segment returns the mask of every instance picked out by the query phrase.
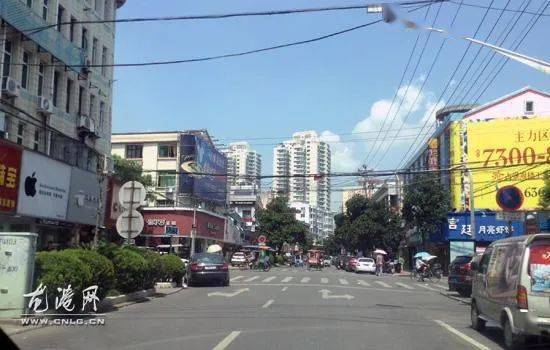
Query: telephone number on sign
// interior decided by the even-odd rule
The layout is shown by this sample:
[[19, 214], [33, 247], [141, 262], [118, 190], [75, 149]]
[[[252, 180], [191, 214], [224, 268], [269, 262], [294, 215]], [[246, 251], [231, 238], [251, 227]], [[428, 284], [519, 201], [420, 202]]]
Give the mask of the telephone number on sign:
[[476, 150], [476, 156], [485, 158], [483, 166], [487, 166], [492, 165], [496, 166], [517, 165], [523, 164], [527, 165], [531, 165], [537, 162], [542, 163], [546, 162], [550, 164], [550, 147], [547, 148], [545, 153], [539, 153], [538, 155], [533, 147], [526, 147], [522, 149], [515, 147], [510, 149], [504, 148], [493, 148], [480, 150]]
[[524, 190], [524, 195], [526, 198], [542, 196], [543, 194], [544, 188], [529, 187]]

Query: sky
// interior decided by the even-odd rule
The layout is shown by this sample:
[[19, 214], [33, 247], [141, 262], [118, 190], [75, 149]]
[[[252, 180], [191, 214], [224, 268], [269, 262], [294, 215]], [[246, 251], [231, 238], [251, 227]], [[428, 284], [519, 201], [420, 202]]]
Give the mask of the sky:
[[[115, 69], [113, 113], [113, 132], [207, 129], [222, 144], [246, 139], [263, 157], [263, 174], [272, 174], [272, 150], [275, 144], [289, 138], [296, 131], [315, 130], [332, 146], [332, 172], [354, 171], [363, 164], [375, 169], [394, 169], [403, 163], [406, 152], [412, 153], [426, 136], [437, 109], [448, 103], [474, 102], [474, 92], [483, 90], [482, 83], [502, 58], [495, 56], [486, 70], [480, 65], [491, 57], [488, 49], [471, 46], [454, 76], [452, 74], [469, 45], [466, 41], [423, 30], [407, 30], [401, 25], [381, 22], [373, 25], [313, 43], [245, 56], [212, 61], [148, 67], [120, 67]], [[207, 20], [124, 23], [117, 24], [116, 35], [115, 63], [123, 63], [194, 58], [244, 51], [313, 38], [377, 20], [381, 15], [360, 10]], [[237, 0], [227, 1], [129, 0], [117, 13], [118, 18], [215, 14], [365, 4], [360, 1], [278, 1]], [[452, 28], [451, 22], [461, 0], [434, 5], [406, 14], [410, 19], [452, 31], [456, 35], [474, 36], [477, 27], [482, 24], [474, 38], [498, 44], [518, 16], [518, 12], [490, 10], [482, 22], [486, 9], [462, 5]], [[476, 102], [484, 103], [528, 85], [550, 92], [550, 76], [510, 60]], [[550, 60], [550, 46], [545, 44], [550, 23], [550, 7], [545, 12], [516, 51], [541, 59]], [[516, 10], [527, 6], [527, 12], [535, 12], [546, 4], [546, 0], [464, 0], [464, 3]], [[524, 12], [501, 46], [512, 49], [515, 38], [520, 37], [533, 15]], [[353, 178], [333, 178], [333, 189], [356, 184]], [[334, 191], [331, 209], [337, 210], [341, 203], [341, 192]], [[416, 41], [418, 41], [401, 86], [400, 81]], [[484, 73], [475, 83], [480, 71]]]

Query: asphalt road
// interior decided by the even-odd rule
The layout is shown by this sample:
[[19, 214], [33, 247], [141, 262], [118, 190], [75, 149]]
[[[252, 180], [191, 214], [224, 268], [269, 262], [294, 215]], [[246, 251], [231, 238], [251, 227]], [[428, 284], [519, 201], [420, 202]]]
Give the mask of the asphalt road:
[[331, 349], [501, 349], [500, 330], [489, 328], [483, 335], [469, 328], [469, 306], [439, 294], [447, 287], [442, 284], [419, 283], [406, 277], [359, 275], [329, 268], [322, 271], [310, 271], [298, 269], [277, 268], [268, 272], [246, 271], [231, 271], [231, 287], [200, 287], [190, 288], [168, 296], [129, 306], [107, 314], [105, 326], [52, 326], [16, 335], [11, 338], [23, 349], [49, 348], [68, 349], [188, 349], [208, 350], [239, 349]]

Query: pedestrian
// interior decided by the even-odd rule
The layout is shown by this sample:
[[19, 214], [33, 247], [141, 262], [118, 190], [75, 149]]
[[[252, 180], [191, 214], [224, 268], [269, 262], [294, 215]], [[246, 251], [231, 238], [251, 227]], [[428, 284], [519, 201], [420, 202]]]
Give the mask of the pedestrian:
[[382, 254], [378, 254], [376, 257], [376, 275], [379, 276], [381, 275], [384, 262], [384, 258]]

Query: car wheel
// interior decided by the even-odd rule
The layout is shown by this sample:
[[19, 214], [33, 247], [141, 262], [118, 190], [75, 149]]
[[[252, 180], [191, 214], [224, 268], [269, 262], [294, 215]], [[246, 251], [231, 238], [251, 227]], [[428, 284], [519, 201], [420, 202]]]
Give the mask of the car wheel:
[[478, 331], [482, 331], [485, 329], [486, 321], [480, 318], [476, 303], [472, 300], [471, 307], [471, 325], [473, 329]]
[[518, 349], [521, 344], [522, 344], [521, 337], [514, 334], [513, 333], [511, 325], [509, 319], [506, 317], [504, 321], [503, 328], [504, 343], [506, 348], [511, 350]]

